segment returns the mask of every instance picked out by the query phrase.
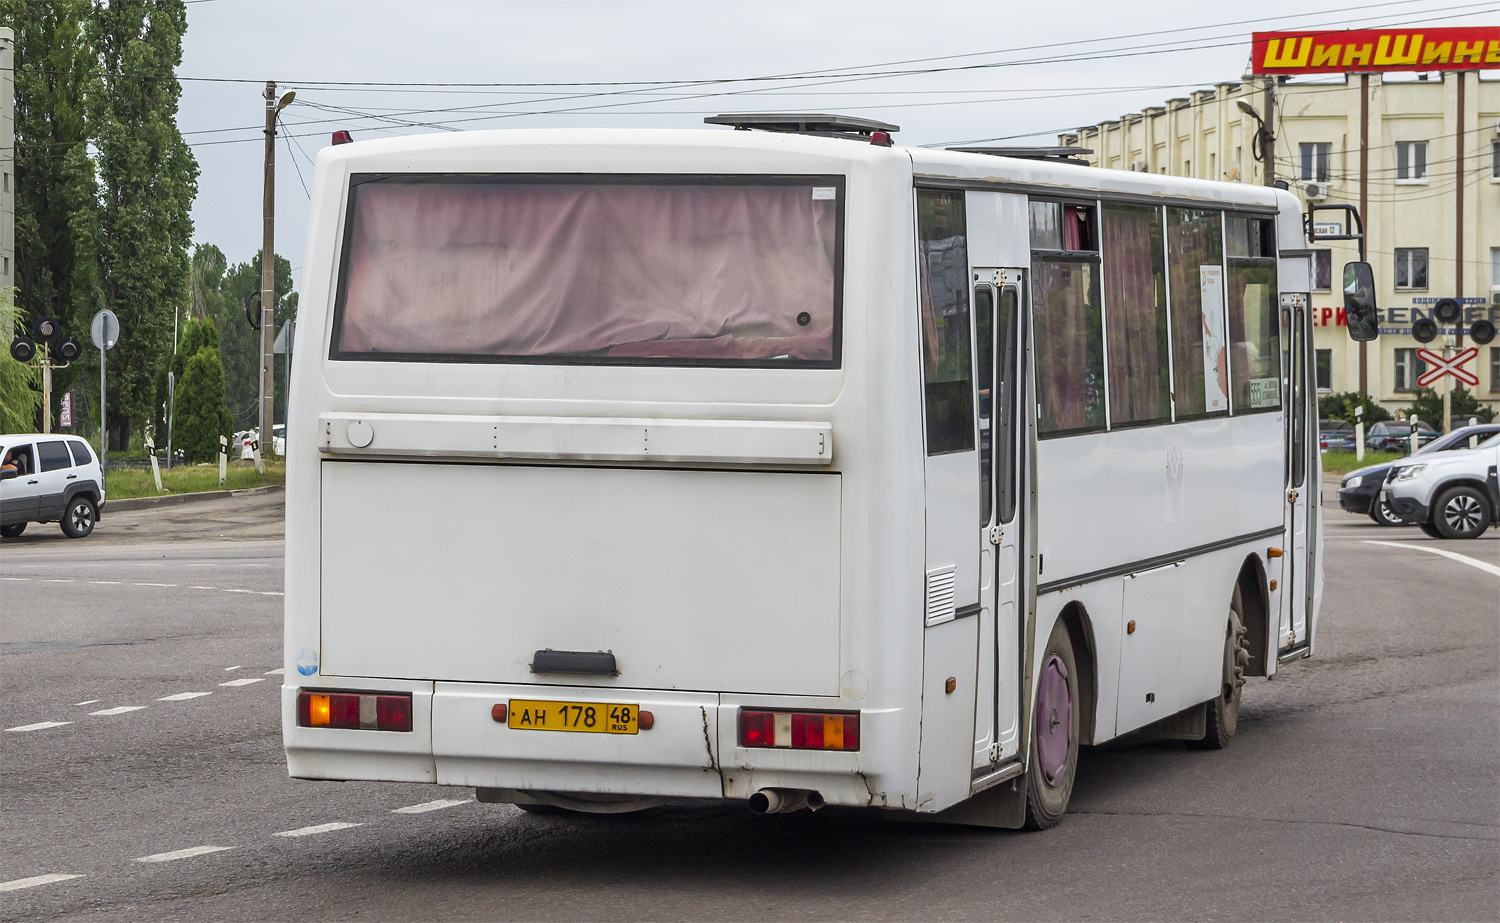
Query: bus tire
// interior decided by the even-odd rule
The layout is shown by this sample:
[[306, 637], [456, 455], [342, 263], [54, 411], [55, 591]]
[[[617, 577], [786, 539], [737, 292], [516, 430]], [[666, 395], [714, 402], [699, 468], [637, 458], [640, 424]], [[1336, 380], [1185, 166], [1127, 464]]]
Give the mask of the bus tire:
[[1444, 539], [1466, 539], [1479, 538], [1487, 529], [1492, 517], [1488, 498], [1479, 490], [1473, 487], [1462, 485], [1444, 491], [1433, 506], [1432, 519], [1437, 530]]
[[1220, 694], [1207, 705], [1206, 732], [1202, 740], [1189, 742], [1189, 746], [1199, 749], [1222, 749], [1228, 746], [1236, 732], [1249, 653], [1243, 617], [1243, 604], [1241, 590], [1237, 584], [1232, 596], [1227, 624], [1222, 666]]
[[1078, 760], [1080, 710], [1078, 673], [1070, 635], [1061, 620], [1054, 627], [1041, 660], [1031, 732], [1031, 756], [1026, 776], [1025, 828], [1032, 830], [1050, 829], [1060, 822], [1071, 796]]

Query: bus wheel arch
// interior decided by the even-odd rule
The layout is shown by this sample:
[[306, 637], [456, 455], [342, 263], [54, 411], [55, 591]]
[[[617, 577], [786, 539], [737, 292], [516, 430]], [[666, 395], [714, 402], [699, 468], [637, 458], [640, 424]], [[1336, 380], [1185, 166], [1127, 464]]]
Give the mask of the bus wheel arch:
[[1264, 565], [1258, 555], [1252, 554], [1245, 559], [1235, 585], [1241, 596], [1243, 626], [1250, 657], [1244, 669], [1244, 676], [1269, 676], [1271, 624], [1268, 601], [1269, 595]]
[[1086, 609], [1081, 602], [1074, 601], [1066, 605], [1057, 618], [1065, 627], [1069, 635], [1078, 671], [1080, 745], [1093, 745], [1096, 725], [1098, 661], [1093, 626]]

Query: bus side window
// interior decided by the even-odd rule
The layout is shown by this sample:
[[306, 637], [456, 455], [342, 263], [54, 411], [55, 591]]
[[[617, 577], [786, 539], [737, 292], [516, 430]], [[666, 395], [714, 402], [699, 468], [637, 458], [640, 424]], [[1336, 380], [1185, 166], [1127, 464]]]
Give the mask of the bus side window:
[[1017, 339], [1020, 286], [1008, 284], [1001, 287], [998, 308], [995, 319], [998, 378], [993, 389], [992, 442], [996, 460], [994, 467], [999, 513], [998, 522], [1006, 523], [1015, 519], [1017, 489], [1015, 473], [1015, 461], [1018, 456], [1015, 417], [1017, 406], [1016, 392], [1019, 379]]
[[919, 268], [921, 323], [928, 456], [973, 450], [975, 427], [966, 229], [963, 192], [918, 190]]

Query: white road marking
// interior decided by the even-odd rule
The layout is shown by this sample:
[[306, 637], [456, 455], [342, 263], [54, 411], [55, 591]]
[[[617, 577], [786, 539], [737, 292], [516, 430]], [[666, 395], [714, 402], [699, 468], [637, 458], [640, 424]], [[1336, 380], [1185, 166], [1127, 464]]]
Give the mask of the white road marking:
[[260, 595], [275, 596], [284, 596], [284, 593], [279, 591], [262, 591]]
[[138, 857], [133, 861], [148, 863], [160, 863], [178, 860], [232, 849], [235, 847], [213, 846], [199, 846], [140, 857]]
[[252, 594], [256, 592], [248, 589], [236, 588], [226, 588], [222, 591], [232, 593], [237, 593]]
[[28, 888], [84, 877], [78, 874], [56, 873], [51, 873], [5, 882], [0, 882], [0, 893]]
[[241, 665], [235, 665], [230, 667], [224, 668], [224, 672], [229, 672], [243, 668]]
[[215, 590], [218, 588], [211, 586], [190, 586], [189, 588], [193, 589], [202, 590]]
[[44, 578], [44, 582], [65, 583], [70, 583], [75, 581], [70, 578]]
[[264, 675], [270, 676], [271, 675], [284, 675], [284, 668], [278, 668], [273, 670], [267, 671]]
[[92, 716], [110, 716], [117, 715], [144, 709], [147, 706], [119, 706], [111, 708], [88, 713]]
[[84, 706], [97, 703], [102, 700], [96, 699], [87, 700], [77, 703], [73, 703], [74, 706]]
[[420, 814], [470, 803], [473, 799], [442, 799], [434, 801], [413, 805], [392, 810], [391, 813], [404, 814]]
[[293, 838], [306, 836], [361, 826], [359, 823], [337, 822], [331, 822], [276, 833], [272, 835], [279, 837]]
[[74, 722], [68, 721], [45, 721], [27, 725], [8, 728], [5, 731], [12, 732], [24, 732], [47, 729], [67, 725]]
[[135, 586], [174, 588], [178, 586], [177, 584], [159, 583], [136, 582], [131, 584]]
[[97, 585], [119, 585], [122, 581], [99, 580], [89, 582], [92, 584]]
[[1408, 548], [1438, 555], [1472, 566], [1480, 570], [1495, 576], [1500, 576], [1500, 567], [1445, 549], [1414, 543], [1371, 540], [1365, 540], [1365, 543], [1400, 548]]
[[250, 678], [244, 678], [221, 683], [219, 685], [222, 687], [235, 687], [244, 686], [263, 681], [263, 677], [252, 677]]
[[185, 692], [159, 698], [157, 701], [170, 702], [183, 701], [206, 696], [211, 695], [211, 692]]
[[14, 581], [28, 581], [33, 578], [28, 577], [24, 577], [4, 576], [5, 577], [0, 577], [0, 579]]

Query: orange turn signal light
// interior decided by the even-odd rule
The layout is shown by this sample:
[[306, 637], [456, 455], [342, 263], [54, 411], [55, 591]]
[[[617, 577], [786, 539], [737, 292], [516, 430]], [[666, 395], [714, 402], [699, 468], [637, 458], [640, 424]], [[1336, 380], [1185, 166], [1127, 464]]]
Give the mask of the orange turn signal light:
[[1282, 557], [1283, 553], [1281, 548], [1272, 547], [1267, 549], [1267, 558], [1277, 558]]

